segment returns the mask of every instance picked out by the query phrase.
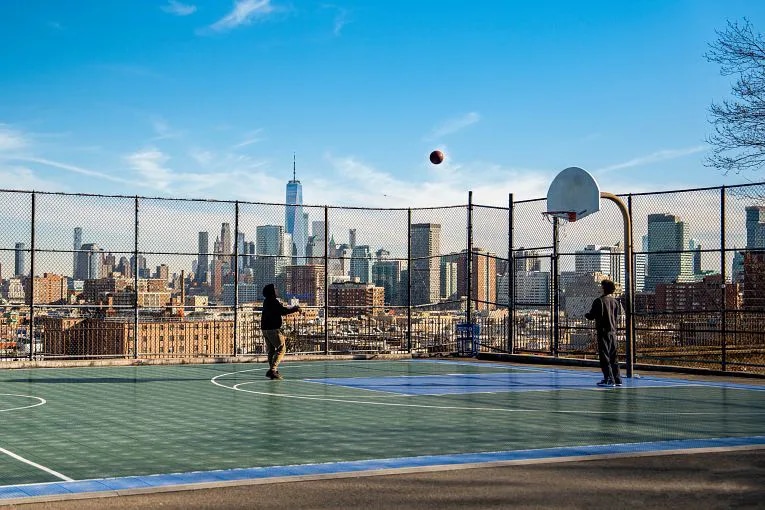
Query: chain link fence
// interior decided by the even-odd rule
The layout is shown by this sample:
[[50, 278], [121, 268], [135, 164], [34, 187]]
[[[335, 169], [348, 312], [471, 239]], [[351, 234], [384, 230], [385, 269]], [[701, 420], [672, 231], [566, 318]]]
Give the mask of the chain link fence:
[[[511, 194], [506, 207], [475, 204], [470, 192], [467, 204], [432, 208], [384, 209], [11, 191], [0, 191], [0, 359], [151, 358], [219, 357], [259, 355], [265, 351], [260, 326], [261, 289], [271, 282], [284, 302], [300, 304], [302, 313], [284, 317], [289, 352], [308, 354], [365, 353], [473, 354], [480, 353], [530, 354], [597, 359], [595, 331], [585, 316], [605, 277], [614, 280], [623, 294], [628, 261], [632, 263], [632, 310], [635, 363], [765, 373], [765, 183], [740, 186], [623, 195], [633, 226], [633, 260], [625, 256], [622, 217], [614, 203], [602, 200], [600, 213], [572, 223], [545, 217], [545, 199], [514, 201]], [[459, 334], [470, 325], [469, 344]], [[620, 336], [620, 353], [626, 353], [626, 337]]]

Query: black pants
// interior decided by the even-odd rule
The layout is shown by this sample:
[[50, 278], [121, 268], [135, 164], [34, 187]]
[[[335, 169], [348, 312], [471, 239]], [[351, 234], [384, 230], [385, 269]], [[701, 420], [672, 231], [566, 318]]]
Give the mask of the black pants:
[[598, 332], [598, 350], [600, 365], [605, 380], [610, 380], [617, 382], [621, 380], [618, 364], [616, 341], [616, 332]]

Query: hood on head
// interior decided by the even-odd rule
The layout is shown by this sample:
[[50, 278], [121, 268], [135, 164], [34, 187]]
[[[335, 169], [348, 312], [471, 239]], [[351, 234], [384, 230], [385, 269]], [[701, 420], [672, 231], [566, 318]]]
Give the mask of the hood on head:
[[262, 293], [264, 297], [276, 297], [276, 292], [275, 288], [273, 284], [267, 284], [263, 289]]

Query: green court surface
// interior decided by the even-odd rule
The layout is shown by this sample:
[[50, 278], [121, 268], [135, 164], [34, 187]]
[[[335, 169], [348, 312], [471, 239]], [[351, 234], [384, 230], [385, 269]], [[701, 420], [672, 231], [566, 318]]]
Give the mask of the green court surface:
[[450, 462], [449, 456], [486, 453], [476, 461], [491, 461], [497, 452], [522, 452], [530, 458], [562, 455], [566, 448], [597, 446], [600, 452], [681, 448], [707, 448], [727, 439], [740, 446], [765, 444], [765, 386], [747, 381], [719, 382], [648, 376], [626, 380], [622, 388], [598, 388], [599, 371], [531, 367], [507, 364], [428, 359], [424, 360], [287, 362], [282, 365], [283, 381], [266, 380], [264, 364], [155, 365], [44, 369], [0, 370], [0, 498], [20, 496], [18, 485], [253, 468], [282, 468], [279, 474], [291, 473], [285, 466], [326, 465], [403, 458], [395, 466], [403, 467]]

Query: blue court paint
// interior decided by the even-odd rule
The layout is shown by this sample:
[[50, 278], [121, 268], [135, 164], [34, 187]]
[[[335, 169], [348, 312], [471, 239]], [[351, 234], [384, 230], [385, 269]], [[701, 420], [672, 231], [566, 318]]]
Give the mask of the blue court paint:
[[300, 476], [328, 475], [401, 468], [448, 466], [547, 459], [560, 459], [601, 455], [613, 455], [686, 450], [691, 453], [695, 449], [700, 449], [765, 446], [765, 436], [679, 440], [638, 443], [591, 445], [508, 451], [470, 453], [447, 455], [438, 455], [316, 464], [247, 468], [201, 472], [168, 474], [33, 484], [0, 487], [0, 502], [34, 497], [105, 492], [135, 488], [164, 487], [233, 481], [238, 481]]
[[[538, 391], [601, 389], [595, 385], [602, 377], [598, 374], [583, 372], [494, 372], [488, 373], [411, 376], [340, 378], [312, 378], [305, 381], [357, 389], [406, 395], [436, 395]], [[623, 379], [623, 388], [672, 387], [694, 385], [691, 381], [664, 379]]]

